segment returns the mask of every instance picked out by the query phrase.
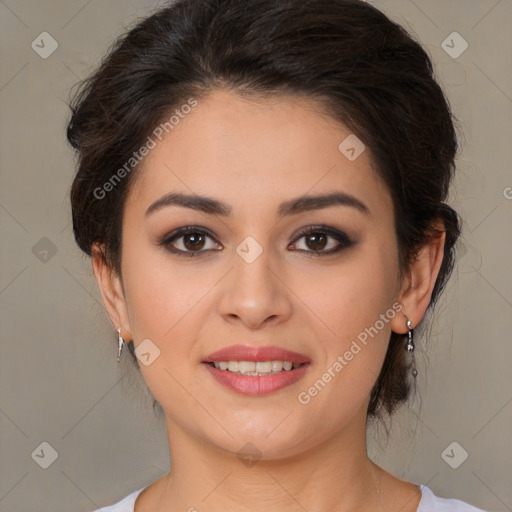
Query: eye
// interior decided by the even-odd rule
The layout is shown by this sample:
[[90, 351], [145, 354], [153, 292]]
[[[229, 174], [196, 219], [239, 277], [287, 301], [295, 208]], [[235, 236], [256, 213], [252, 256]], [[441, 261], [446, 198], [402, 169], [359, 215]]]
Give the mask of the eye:
[[191, 226], [187, 226], [176, 230], [165, 237], [159, 244], [163, 246], [169, 251], [176, 254], [185, 256], [192, 257], [211, 250], [218, 250], [220, 246], [215, 240], [212, 233], [208, 229]]
[[[316, 253], [320, 256], [336, 253], [354, 244], [346, 233], [337, 230], [326, 226], [311, 226], [301, 231], [293, 244], [289, 248], [303, 252]], [[303, 243], [296, 244], [300, 239], [304, 239]]]
[[[294, 240], [296, 241], [288, 246], [289, 249], [307, 253], [312, 253], [319, 256], [333, 254], [354, 244], [346, 233], [327, 226], [311, 226], [300, 231]], [[194, 226], [188, 226], [180, 228], [165, 236], [159, 244], [165, 247], [169, 252], [182, 256], [193, 257], [214, 250], [218, 250], [222, 249], [221, 244], [217, 242], [213, 234], [205, 228]], [[296, 242], [305, 239], [301, 244]]]

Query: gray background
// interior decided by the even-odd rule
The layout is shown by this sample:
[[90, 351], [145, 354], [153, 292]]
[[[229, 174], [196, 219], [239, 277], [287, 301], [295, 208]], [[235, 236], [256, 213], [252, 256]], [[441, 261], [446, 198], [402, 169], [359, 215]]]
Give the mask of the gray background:
[[[168, 470], [168, 454], [164, 422], [153, 415], [145, 387], [130, 372], [126, 356], [120, 371], [116, 367], [116, 336], [101, 303], [89, 262], [73, 243], [68, 190], [74, 174], [74, 158], [63, 133], [69, 115], [66, 104], [71, 86], [88, 75], [125, 25], [164, 3], [146, 0], [45, 0], [5, 0], [0, 3], [2, 34], [2, 73], [0, 81], [2, 189], [0, 207], [3, 246], [0, 282], [2, 349], [0, 360], [0, 511], [87, 511], [112, 502], [153, 481]], [[419, 396], [387, 425], [391, 430], [389, 441], [381, 428], [370, 434], [370, 452], [383, 467], [413, 482], [427, 484], [439, 495], [462, 499], [489, 510], [512, 510], [511, 451], [512, 388], [510, 365], [512, 360], [511, 327], [512, 288], [511, 269], [512, 174], [510, 170], [512, 105], [511, 52], [512, 1], [508, 0], [389, 0], [372, 2], [415, 34], [429, 51], [463, 131], [457, 178], [451, 201], [465, 221], [459, 264], [435, 316], [429, 339], [418, 338]], [[44, 60], [30, 45], [43, 32], [47, 32], [59, 43], [56, 51]], [[470, 44], [463, 54], [453, 59], [441, 44], [455, 30]], [[40, 443], [48, 442], [58, 456], [46, 470], [39, 465], [50, 462], [51, 450]], [[465, 450], [469, 456], [456, 470], [449, 466], [461, 462]], [[460, 42], [448, 40], [448, 44], [460, 49]]]

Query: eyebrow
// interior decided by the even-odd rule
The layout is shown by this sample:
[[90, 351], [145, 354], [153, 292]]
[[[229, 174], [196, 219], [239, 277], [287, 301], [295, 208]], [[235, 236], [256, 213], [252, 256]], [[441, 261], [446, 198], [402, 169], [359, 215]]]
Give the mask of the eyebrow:
[[[306, 195], [295, 198], [282, 203], [278, 209], [278, 213], [279, 217], [283, 217], [309, 211], [317, 210], [333, 206], [346, 206], [354, 208], [362, 213], [366, 215], [370, 215], [370, 210], [362, 201], [353, 196], [343, 192], [335, 192], [331, 193], [311, 196], [312, 195]], [[165, 207], [174, 206], [178, 206], [195, 210], [212, 215], [216, 215], [227, 217], [231, 215], [232, 209], [229, 205], [213, 198], [194, 194], [172, 193], [168, 193], [151, 204], [145, 213], [146, 217]]]

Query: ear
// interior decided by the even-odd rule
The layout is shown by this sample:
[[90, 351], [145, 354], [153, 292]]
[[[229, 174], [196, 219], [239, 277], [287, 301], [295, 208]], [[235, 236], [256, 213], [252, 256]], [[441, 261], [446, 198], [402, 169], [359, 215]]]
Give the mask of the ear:
[[421, 321], [430, 302], [432, 292], [436, 282], [443, 259], [446, 234], [443, 221], [436, 221], [432, 227], [433, 231], [426, 244], [421, 247], [415, 259], [411, 264], [408, 275], [404, 277], [401, 290], [398, 299], [403, 308], [400, 315], [396, 315], [391, 322], [392, 331], [403, 335], [408, 332], [406, 324], [407, 319], [411, 320], [412, 328], [416, 327]]
[[110, 319], [114, 326], [115, 330], [121, 328], [121, 336], [127, 341], [132, 340], [131, 329], [129, 324], [125, 297], [121, 277], [107, 262], [105, 256], [104, 246], [97, 243], [92, 245], [92, 252], [91, 256], [93, 271], [100, 290], [103, 302]]

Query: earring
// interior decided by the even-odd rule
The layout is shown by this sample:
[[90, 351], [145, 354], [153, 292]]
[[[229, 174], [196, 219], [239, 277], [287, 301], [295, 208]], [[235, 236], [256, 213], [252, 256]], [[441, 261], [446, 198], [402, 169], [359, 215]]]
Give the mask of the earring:
[[412, 369], [411, 373], [414, 378], [416, 378], [418, 374], [415, 363], [414, 351], [415, 347], [413, 337], [413, 332], [411, 320], [407, 320], [406, 324], [408, 329], [407, 338], [406, 351], [411, 355], [412, 361]]
[[122, 351], [124, 343], [124, 341], [121, 335], [121, 328], [119, 328], [118, 330], [117, 328], [118, 338], [118, 352], [117, 363], [119, 364]]

